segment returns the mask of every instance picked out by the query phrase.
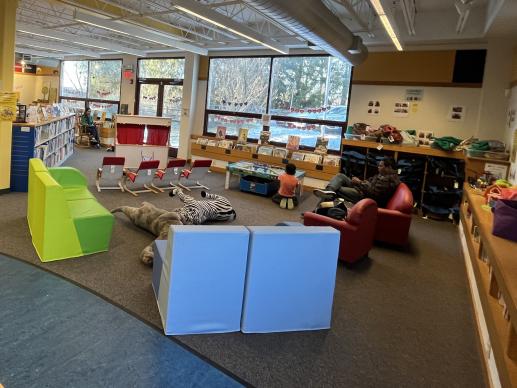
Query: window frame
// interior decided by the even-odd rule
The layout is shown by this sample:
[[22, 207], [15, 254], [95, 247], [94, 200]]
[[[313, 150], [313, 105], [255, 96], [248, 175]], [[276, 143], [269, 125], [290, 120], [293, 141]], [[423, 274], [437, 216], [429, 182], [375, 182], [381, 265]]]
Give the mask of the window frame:
[[[137, 59], [136, 74], [135, 97], [134, 106], [134, 111], [137, 115], [139, 111], [140, 93], [140, 88], [141, 84], [157, 84], [159, 87], [158, 91], [157, 112], [157, 117], [162, 117], [163, 111], [163, 91], [165, 85], [184, 86], [184, 79], [170, 78], [140, 78], [139, 76], [140, 60], [159, 59], [182, 59], [186, 62], [186, 56], [174, 56], [172, 57], [151, 57], [139, 58]], [[169, 149], [176, 153], [177, 153], [178, 147], [169, 146]], [[172, 126], [171, 129], [172, 132]]]
[[[63, 65], [65, 61], [61, 61], [60, 76], [59, 99], [59, 103], [63, 99], [68, 100], [81, 101], [85, 101], [85, 109], [89, 109], [90, 102], [104, 103], [117, 105], [117, 115], [120, 111], [121, 91], [122, 84], [123, 62], [123, 58], [112, 58], [108, 59], [96, 59], [74, 60], [72, 61], [78, 62], [80, 61], [88, 63], [87, 79], [86, 90], [86, 97], [69, 97], [61, 95], [61, 88], [63, 84], [62, 79], [64, 72], [62, 71]], [[90, 77], [90, 62], [98, 62], [100, 61], [121, 61], [121, 68], [119, 86], [119, 100], [112, 100], [98, 99], [88, 98], [89, 93]]]
[[[216, 134], [208, 132], [208, 118], [210, 114], [260, 119], [262, 118], [262, 113], [251, 113], [227, 111], [213, 109], [209, 109], [207, 105], [209, 96], [208, 95], [210, 79], [210, 67], [212, 59], [253, 58], [270, 58], [268, 88], [266, 106], [266, 112], [263, 114], [269, 114], [272, 88], [273, 61], [275, 58], [298, 57], [332, 57], [327, 54], [297, 54], [295, 55], [267, 55], [245, 56], [213, 56], [209, 57], [205, 102], [205, 108], [203, 130], [203, 136], [215, 137]], [[347, 129], [349, 114], [350, 100], [354, 67], [352, 66], [351, 70], [350, 81], [348, 92], [348, 103], [345, 121], [340, 121], [324, 120], [308, 118], [293, 117], [281, 115], [271, 115], [271, 121], [297, 122], [307, 124], [316, 124], [337, 127], [341, 127], [341, 137], [342, 139]], [[304, 146], [300, 144], [299, 149], [303, 151], [314, 151], [314, 147]], [[280, 147], [285, 147], [287, 143], [282, 143], [270, 141], [269, 144]], [[341, 154], [342, 144], [339, 150], [328, 150], [328, 154]], [[258, 143], [258, 139], [249, 138], [247, 141], [251, 143]], [[237, 140], [237, 136], [227, 135], [226, 138], [233, 140]]]

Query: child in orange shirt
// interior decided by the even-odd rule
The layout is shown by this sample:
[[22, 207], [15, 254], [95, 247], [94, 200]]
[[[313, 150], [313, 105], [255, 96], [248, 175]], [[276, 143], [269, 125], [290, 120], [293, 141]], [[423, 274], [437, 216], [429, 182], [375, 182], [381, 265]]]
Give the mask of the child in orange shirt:
[[296, 171], [296, 167], [293, 163], [288, 163], [285, 168], [285, 173], [279, 176], [278, 179], [280, 182], [280, 187], [277, 194], [272, 197], [273, 202], [278, 203], [282, 209], [286, 208], [290, 210], [298, 205], [298, 199], [296, 196], [296, 190], [299, 183], [298, 179], [295, 176]]

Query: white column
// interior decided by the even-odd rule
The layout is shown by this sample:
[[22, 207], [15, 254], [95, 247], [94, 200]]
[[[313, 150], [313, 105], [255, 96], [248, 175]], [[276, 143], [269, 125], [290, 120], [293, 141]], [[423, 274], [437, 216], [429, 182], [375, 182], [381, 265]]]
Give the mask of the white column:
[[478, 120], [478, 126], [476, 136], [481, 139], [489, 139], [504, 140], [506, 127], [506, 111], [508, 102], [507, 97], [509, 87], [511, 79], [513, 52], [513, 45], [508, 41], [504, 39], [496, 39], [488, 41], [480, 106]]
[[185, 55], [185, 68], [183, 88], [182, 110], [181, 114], [180, 127], [179, 142], [178, 157], [186, 159], [190, 158], [190, 138], [193, 131], [196, 107], [196, 106], [199, 66], [199, 55], [190, 53]]

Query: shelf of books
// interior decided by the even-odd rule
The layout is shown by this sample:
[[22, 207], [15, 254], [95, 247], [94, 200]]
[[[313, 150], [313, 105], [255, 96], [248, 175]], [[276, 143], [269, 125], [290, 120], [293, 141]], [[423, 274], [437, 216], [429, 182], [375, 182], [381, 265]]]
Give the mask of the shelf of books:
[[[267, 140], [261, 139], [262, 144], [246, 143], [241, 135], [236, 141], [214, 137], [196, 136], [192, 136], [191, 151], [192, 155], [217, 160], [229, 162], [236, 162], [244, 160], [265, 163], [275, 166], [282, 166], [288, 163], [294, 163], [296, 167], [305, 171], [307, 177], [328, 181], [335, 175], [340, 172], [340, 155], [335, 155], [327, 154], [324, 146], [317, 147], [317, 152], [312, 152], [297, 150], [296, 141], [289, 141], [286, 148], [278, 147], [268, 144]], [[287, 147], [291, 147], [294, 149], [288, 149]]]
[[26, 192], [28, 188], [28, 163], [30, 158], [38, 158], [42, 159], [47, 167], [54, 167], [60, 165], [73, 154], [74, 148], [74, 140], [75, 124], [76, 118], [74, 114], [70, 114], [58, 117], [38, 123], [13, 123], [12, 152], [11, 175], [11, 191], [15, 191]]

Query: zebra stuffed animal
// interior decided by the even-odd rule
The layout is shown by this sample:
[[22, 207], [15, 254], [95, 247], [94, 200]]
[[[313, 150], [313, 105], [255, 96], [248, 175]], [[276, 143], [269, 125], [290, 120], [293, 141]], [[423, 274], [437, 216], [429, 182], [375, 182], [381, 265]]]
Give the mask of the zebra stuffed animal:
[[[158, 208], [150, 203], [144, 201], [140, 207], [121, 206], [110, 211], [113, 213], [122, 212], [137, 226], [148, 231], [156, 236], [160, 240], [166, 240], [168, 237], [169, 225], [180, 225], [201, 224], [210, 221], [226, 221], [236, 218], [236, 213], [228, 200], [224, 197], [214, 194], [203, 192], [200, 193], [205, 200], [198, 201], [192, 197], [185, 194], [180, 189], [175, 189], [169, 194], [172, 196], [177, 195], [184, 204], [184, 206], [170, 211]], [[154, 257], [152, 243], [143, 249], [140, 255], [142, 262], [148, 265], [152, 265]]]

